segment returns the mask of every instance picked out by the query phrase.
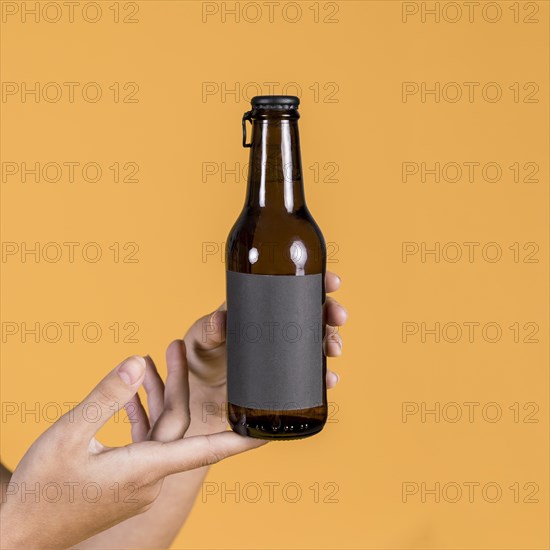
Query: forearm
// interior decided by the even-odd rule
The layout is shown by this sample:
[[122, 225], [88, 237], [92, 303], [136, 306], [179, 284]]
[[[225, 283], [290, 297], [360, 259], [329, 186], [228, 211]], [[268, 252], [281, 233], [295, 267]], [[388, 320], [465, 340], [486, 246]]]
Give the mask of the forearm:
[[[179, 532], [190, 512], [208, 469], [208, 467], [173, 475], [166, 478], [159, 496], [151, 508], [142, 514], [131, 518], [75, 546], [78, 549], [97, 549], [168, 548]], [[135, 498], [140, 498], [138, 493]]]

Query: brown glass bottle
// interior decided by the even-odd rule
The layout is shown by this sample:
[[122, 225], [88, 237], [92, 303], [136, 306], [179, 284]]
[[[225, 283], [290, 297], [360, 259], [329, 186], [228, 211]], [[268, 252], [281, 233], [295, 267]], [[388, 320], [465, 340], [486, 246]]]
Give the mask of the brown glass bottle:
[[[304, 194], [298, 125], [298, 98], [293, 96], [259, 96], [252, 99], [252, 110], [243, 115], [243, 145], [250, 148], [248, 186], [244, 208], [229, 234], [226, 247], [227, 289], [228, 419], [234, 431], [241, 434], [266, 439], [296, 439], [313, 435], [323, 429], [327, 416], [326, 383], [326, 360], [322, 348], [325, 331], [322, 306], [325, 300], [326, 247], [322, 234], [306, 206]], [[246, 143], [246, 120], [252, 123], [251, 143]]]

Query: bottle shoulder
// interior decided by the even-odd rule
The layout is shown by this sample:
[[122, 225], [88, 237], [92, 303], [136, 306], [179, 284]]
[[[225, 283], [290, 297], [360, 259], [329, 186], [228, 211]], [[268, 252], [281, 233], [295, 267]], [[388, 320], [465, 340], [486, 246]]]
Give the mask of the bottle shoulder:
[[321, 230], [306, 207], [292, 213], [284, 212], [277, 212], [267, 209], [254, 209], [245, 207], [230, 232], [226, 244], [226, 260], [228, 269], [241, 272], [275, 274], [297, 274], [324, 273], [326, 261], [326, 245]]

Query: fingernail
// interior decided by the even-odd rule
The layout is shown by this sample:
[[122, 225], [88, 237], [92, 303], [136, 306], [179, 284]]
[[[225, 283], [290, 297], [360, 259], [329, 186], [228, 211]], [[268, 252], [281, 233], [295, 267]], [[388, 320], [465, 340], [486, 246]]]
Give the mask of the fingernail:
[[343, 314], [344, 318], [343, 320], [344, 322], [348, 320], [349, 315], [347, 311], [343, 306], [339, 305], [340, 309]]
[[337, 338], [335, 338], [331, 340], [331, 343], [336, 344], [337, 344], [337, 347], [335, 351], [334, 348], [332, 348], [333, 354], [337, 356], [341, 355], [342, 351], [342, 342]]
[[125, 360], [117, 369], [117, 373], [126, 385], [135, 385], [143, 376], [146, 366], [144, 358], [139, 356], [132, 356]]

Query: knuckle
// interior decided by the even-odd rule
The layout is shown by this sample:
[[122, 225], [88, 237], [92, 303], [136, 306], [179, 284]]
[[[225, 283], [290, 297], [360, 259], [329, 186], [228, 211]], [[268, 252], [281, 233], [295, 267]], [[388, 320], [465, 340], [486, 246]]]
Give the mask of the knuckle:
[[332, 325], [327, 325], [326, 328], [326, 338], [327, 342], [334, 342], [338, 341], [339, 337], [338, 331], [338, 327], [330, 326]]
[[225, 458], [222, 453], [218, 450], [213, 442], [211, 437], [207, 435], [207, 446], [206, 451], [204, 457], [203, 457], [206, 463], [205, 465], [211, 465], [215, 464], [219, 462]]
[[112, 405], [117, 403], [118, 399], [111, 389], [103, 385], [98, 386], [94, 395], [94, 398], [100, 406], [107, 408], [112, 406]]

